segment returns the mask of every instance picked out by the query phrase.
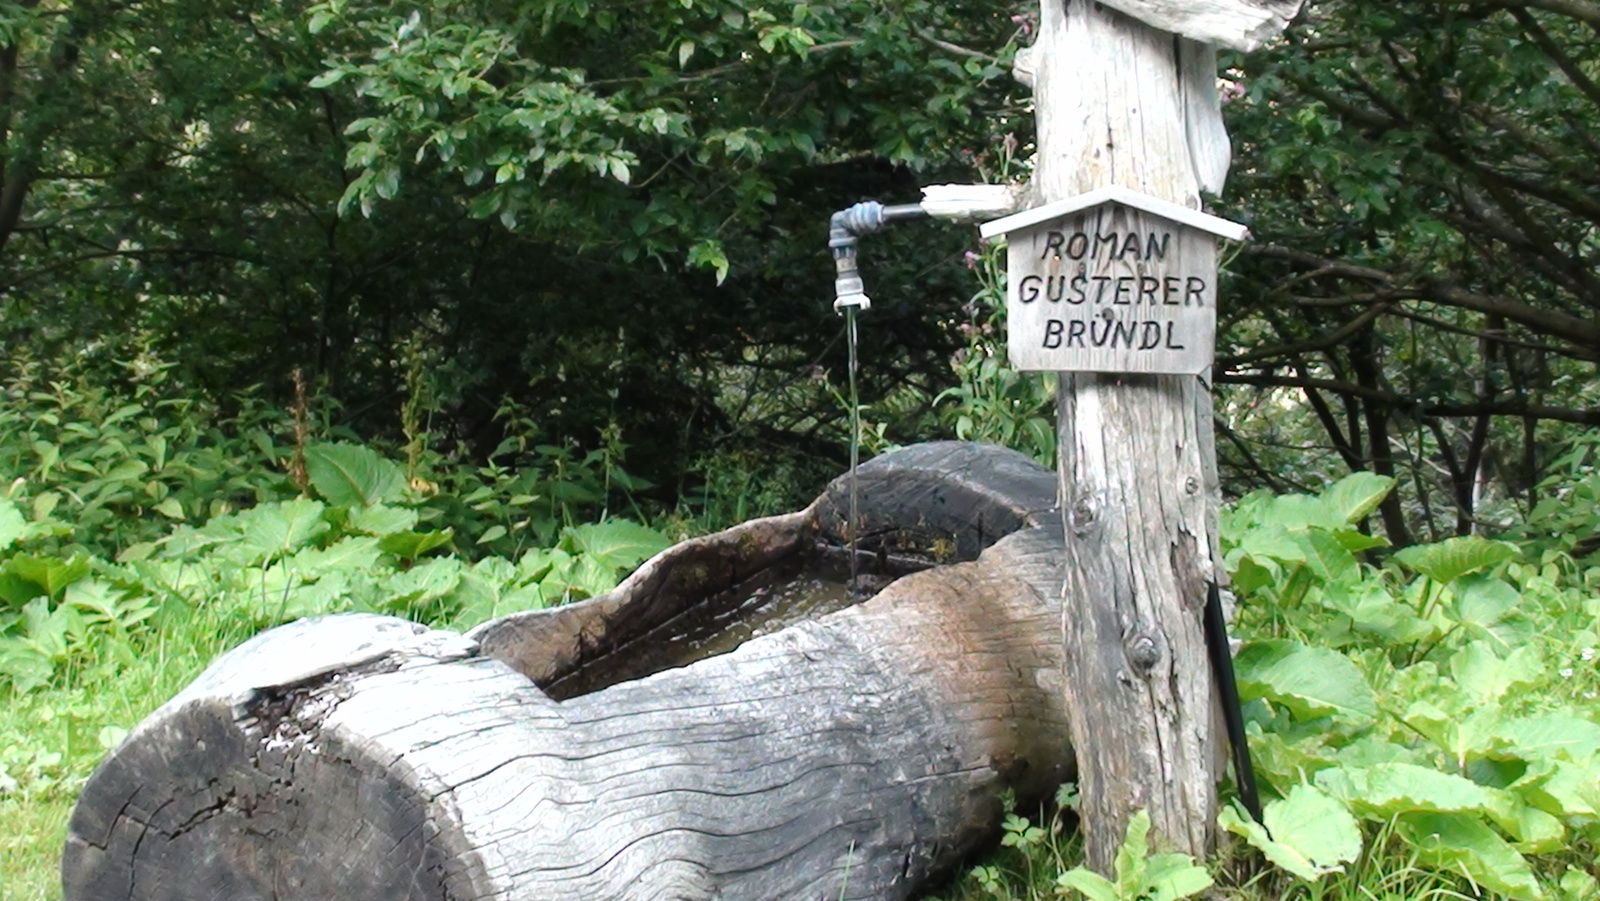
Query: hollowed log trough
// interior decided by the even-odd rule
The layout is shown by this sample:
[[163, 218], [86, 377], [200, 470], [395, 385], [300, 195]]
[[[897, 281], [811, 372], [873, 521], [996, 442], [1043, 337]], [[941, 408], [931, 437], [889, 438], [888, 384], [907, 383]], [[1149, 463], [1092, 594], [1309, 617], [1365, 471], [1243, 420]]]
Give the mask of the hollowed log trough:
[[871, 460], [859, 470], [863, 560], [881, 570], [921, 553], [958, 559], [901, 577], [864, 602], [757, 637], [693, 663], [660, 650], [728, 618], [736, 590], [841, 544], [847, 485], [841, 478], [809, 508], [679, 544], [651, 560], [613, 592], [575, 605], [495, 619], [464, 636], [381, 616], [349, 614], [302, 621], [265, 632], [225, 655], [134, 730], [89, 779], [71, 819], [62, 867], [67, 901], [222, 899], [641, 901], [909, 898], [995, 836], [1005, 789], [1027, 798], [1050, 791], [1072, 767], [1060, 687], [1061, 536], [1054, 474], [1000, 448], [950, 442], [915, 446]]

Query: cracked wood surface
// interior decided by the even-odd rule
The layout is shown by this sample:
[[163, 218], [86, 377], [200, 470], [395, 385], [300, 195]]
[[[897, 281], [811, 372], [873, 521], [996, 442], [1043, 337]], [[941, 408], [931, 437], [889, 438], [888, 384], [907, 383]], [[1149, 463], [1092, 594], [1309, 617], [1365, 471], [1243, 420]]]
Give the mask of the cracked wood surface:
[[1304, 0], [1100, 0], [1104, 5], [1116, 9], [1153, 27], [1198, 41], [1244, 51], [1254, 51], [1281, 32], [1300, 10]]
[[[1148, 809], [1157, 841], [1200, 856], [1210, 848], [1222, 738], [1204, 646], [1201, 614], [1211, 567], [1215, 515], [1210, 396], [1201, 379], [1190, 376], [1060, 373], [1057, 396], [1062, 509], [1067, 531], [1064, 617], [1065, 700], [1075, 743], [1098, 750], [1080, 760], [1082, 811], [1089, 864], [1106, 874], [1133, 812]], [[1226, 140], [1217, 122], [1197, 118], [1213, 98], [1214, 62], [1191, 43], [1090, 0], [1042, 0], [1039, 40], [1033, 52], [1040, 141], [1033, 188], [1044, 204], [1115, 184], [1198, 209], [1201, 183], [1216, 183], [1226, 166]], [[1187, 10], [1264, 5], [1255, 3], [1162, 3], [1141, 1], [1109, 4], [1145, 15], [1158, 6]]]
[[971, 561], [906, 576], [863, 604], [747, 642], [729, 653], [559, 701], [464, 637], [362, 613], [299, 622], [262, 634], [219, 660], [201, 678], [139, 726], [90, 779], [70, 824], [63, 869], [67, 901], [120, 899], [499, 899], [525, 901], [853, 899], [906, 899], [994, 834], [1001, 790], [1047, 793], [1070, 767], [1060, 677], [1061, 531], [1051, 523], [1014, 532]]

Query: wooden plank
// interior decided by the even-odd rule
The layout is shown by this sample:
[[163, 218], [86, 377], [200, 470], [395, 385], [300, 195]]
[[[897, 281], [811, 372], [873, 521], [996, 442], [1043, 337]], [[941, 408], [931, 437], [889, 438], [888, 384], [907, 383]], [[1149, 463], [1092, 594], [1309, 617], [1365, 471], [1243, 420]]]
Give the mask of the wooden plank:
[[1138, 19], [1147, 25], [1197, 41], [1224, 46], [1236, 50], [1253, 51], [1279, 33], [1300, 10], [1304, 0], [1101, 0], [1105, 5]]
[[1231, 161], [1231, 144], [1223, 118], [1217, 82], [1218, 64], [1216, 46], [1182, 38], [1179, 44], [1179, 62], [1183, 95], [1184, 126], [1192, 164], [1201, 190], [1220, 196], [1224, 188]]
[[1092, 209], [1107, 203], [1115, 203], [1138, 210], [1230, 240], [1241, 241], [1248, 238], [1248, 229], [1243, 225], [1128, 188], [1119, 184], [1110, 184], [985, 223], [980, 228], [981, 237], [990, 238]]
[[1024, 371], [1119, 372], [1197, 374], [1211, 365], [1215, 340], [1216, 306], [1216, 251], [1213, 236], [1138, 209], [1109, 203], [1012, 232], [1008, 236], [1007, 350], [1013, 368]]

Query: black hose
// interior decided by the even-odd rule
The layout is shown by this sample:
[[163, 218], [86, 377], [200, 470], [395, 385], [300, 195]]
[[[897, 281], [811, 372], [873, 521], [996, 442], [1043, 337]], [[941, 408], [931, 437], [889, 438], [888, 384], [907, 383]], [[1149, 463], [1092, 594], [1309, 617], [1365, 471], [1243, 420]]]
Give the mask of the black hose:
[[1208, 654], [1218, 684], [1226, 729], [1232, 751], [1234, 773], [1240, 799], [1247, 811], [1259, 824], [1262, 820], [1262, 813], [1244, 728], [1243, 715], [1234, 671], [1219, 587], [1214, 582], [1209, 588], [1204, 615], [1205, 636]]

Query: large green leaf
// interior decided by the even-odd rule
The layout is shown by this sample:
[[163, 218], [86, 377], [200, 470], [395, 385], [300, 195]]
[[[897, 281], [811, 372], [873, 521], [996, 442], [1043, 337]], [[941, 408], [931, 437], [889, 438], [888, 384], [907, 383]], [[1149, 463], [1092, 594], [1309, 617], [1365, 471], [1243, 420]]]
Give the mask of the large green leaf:
[[82, 618], [73, 607], [63, 604], [51, 607], [46, 598], [36, 598], [23, 607], [24, 632], [27, 641], [54, 660], [66, 659], [74, 636], [81, 636], [83, 632]]
[[1484, 630], [1499, 623], [1522, 599], [1516, 589], [1502, 579], [1480, 575], [1468, 575], [1460, 578], [1450, 587], [1455, 599], [1454, 609], [1456, 617], [1462, 623], [1480, 627]]
[[1268, 802], [1263, 812], [1264, 826], [1240, 815], [1233, 806], [1221, 810], [1218, 821], [1223, 828], [1244, 838], [1275, 864], [1305, 881], [1313, 881], [1328, 873], [1342, 871], [1344, 863], [1354, 861], [1360, 854], [1362, 841], [1358, 823], [1343, 804], [1310, 786], [1302, 784], [1291, 788], [1285, 799]]
[[1116, 884], [1119, 896], [1125, 898], [1135, 897], [1145, 886], [1144, 871], [1149, 849], [1148, 840], [1151, 824], [1147, 810], [1140, 809], [1130, 818], [1126, 828], [1124, 840], [1118, 849], [1113, 862]]
[[579, 525], [566, 529], [564, 535], [572, 550], [586, 556], [601, 565], [616, 570], [630, 569], [669, 546], [671, 542], [659, 532], [637, 523], [618, 519], [596, 524]]
[[1343, 524], [1357, 523], [1371, 513], [1391, 491], [1395, 483], [1395, 479], [1366, 471], [1358, 471], [1345, 477], [1323, 491], [1319, 498], [1330, 520]]
[[1397, 552], [1393, 558], [1409, 568], [1441, 583], [1448, 583], [1464, 575], [1483, 572], [1518, 556], [1517, 548], [1507, 542], [1495, 541], [1474, 535], [1451, 538], [1434, 544], [1412, 546]]
[[22, 555], [11, 558], [5, 565], [4, 572], [36, 585], [47, 595], [53, 597], [58, 596], [67, 586], [89, 574], [90, 562], [87, 556], [77, 555], [65, 560], [54, 557]]
[[330, 526], [322, 517], [325, 508], [321, 502], [303, 498], [290, 501], [262, 504], [237, 514], [236, 524], [241, 533], [243, 546], [252, 552], [246, 562], [254, 563], [295, 552], [329, 530]]
[[1123, 901], [1115, 885], [1104, 877], [1082, 867], [1077, 867], [1058, 875], [1057, 880], [1058, 891], [1064, 895], [1070, 892], [1076, 892], [1093, 901]]
[[1600, 761], [1600, 724], [1570, 713], [1550, 712], [1507, 720], [1496, 736], [1497, 753], [1530, 761], [1542, 758], [1568, 760], [1581, 765], [1587, 765]]
[[48, 683], [54, 672], [54, 663], [51, 657], [27, 640], [0, 635], [0, 675], [9, 678], [16, 692], [23, 694]]
[[1566, 829], [1561, 819], [1535, 806], [1517, 792], [1500, 789], [1488, 789], [1490, 804], [1487, 812], [1492, 821], [1515, 839], [1519, 851], [1527, 853], [1555, 853], [1565, 847]]
[[1316, 785], [1369, 817], [1382, 821], [1401, 812], [1471, 812], [1487, 810], [1492, 802], [1484, 788], [1462, 777], [1413, 764], [1397, 762], [1376, 765], [1362, 769], [1340, 768], [1323, 770], [1316, 775]]
[[1163, 853], [1150, 856], [1145, 863], [1145, 890], [1141, 897], [1154, 901], [1180, 901], [1198, 894], [1211, 887], [1214, 881], [1210, 872], [1205, 868], [1196, 864], [1191, 855], [1180, 853]]
[[1334, 714], [1363, 722], [1375, 718], [1378, 709], [1371, 687], [1355, 664], [1339, 652], [1324, 648], [1310, 647], [1288, 639], [1248, 643], [1237, 656], [1235, 662], [1241, 698], [1245, 700], [1264, 698], [1286, 706], [1303, 720]]
[[1271, 498], [1262, 511], [1260, 521], [1263, 526], [1275, 526], [1290, 530], [1297, 530], [1312, 526], [1332, 529], [1346, 524], [1343, 518], [1331, 519], [1328, 513], [1328, 509], [1320, 499], [1301, 494], [1288, 494]]
[[1396, 644], [1416, 641], [1432, 633], [1434, 627], [1417, 616], [1412, 608], [1395, 597], [1380, 580], [1367, 580], [1335, 582], [1324, 586], [1321, 596], [1323, 604], [1349, 617], [1353, 628], [1361, 632], [1377, 636]]
[[1535, 648], [1523, 646], [1501, 659], [1486, 641], [1474, 641], [1461, 648], [1449, 661], [1450, 671], [1458, 688], [1473, 703], [1479, 705], [1494, 705], [1508, 692], [1535, 687], [1547, 672]]
[[417, 610], [454, 592], [461, 582], [464, 566], [460, 560], [450, 556], [432, 559], [386, 577], [379, 584], [380, 609], [398, 613]]
[[440, 531], [417, 532], [408, 531], [385, 535], [381, 539], [380, 548], [404, 560], [413, 560], [430, 551], [449, 544], [454, 532], [450, 528]]
[[1326, 583], [1339, 584], [1356, 577], [1358, 564], [1354, 556], [1336, 536], [1324, 529], [1309, 529], [1295, 535], [1304, 548], [1306, 563], [1313, 573]]
[[22, 535], [26, 527], [26, 521], [22, 514], [9, 499], [0, 499], [0, 550], [7, 548]]
[[1420, 862], [1437, 869], [1466, 875], [1479, 885], [1518, 901], [1542, 901], [1543, 894], [1526, 860], [1508, 843], [1476, 815], [1464, 813], [1414, 813], [1399, 817], [1398, 824], [1401, 832], [1415, 849]]
[[1458, 692], [1440, 698], [1450, 706], [1448, 710], [1426, 699], [1414, 702], [1407, 707], [1401, 718], [1406, 725], [1432, 740], [1455, 760], [1458, 767], [1465, 768], [1472, 759], [1480, 759], [1493, 748], [1493, 737], [1504, 720], [1497, 706], [1475, 701], [1468, 695]]
[[395, 507], [381, 504], [357, 507], [351, 511], [347, 522], [350, 529], [381, 537], [404, 532], [413, 528], [419, 522], [419, 515], [416, 510], [403, 507]]
[[1552, 815], [1565, 818], [1576, 817], [1592, 820], [1600, 815], [1600, 785], [1596, 784], [1593, 770], [1562, 760], [1541, 759], [1530, 767], [1511, 788], [1532, 805]]
[[372, 568], [379, 560], [382, 554], [378, 538], [368, 535], [349, 535], [325, 548], [310, 547], [301, 549], [287, 561], [287, 566], [312, 580], [330, 572], [362, 573]]
[[403, 499], [406, 487], [405, 472], [400, 466], [363, 445], [322, 443], [309, 445], [305, 450], [306, 471], [312, 486], [321, 497], [334, 507], [351, 507], [397, 502]]

